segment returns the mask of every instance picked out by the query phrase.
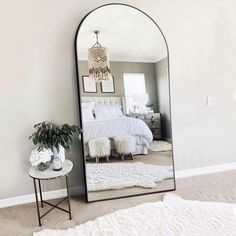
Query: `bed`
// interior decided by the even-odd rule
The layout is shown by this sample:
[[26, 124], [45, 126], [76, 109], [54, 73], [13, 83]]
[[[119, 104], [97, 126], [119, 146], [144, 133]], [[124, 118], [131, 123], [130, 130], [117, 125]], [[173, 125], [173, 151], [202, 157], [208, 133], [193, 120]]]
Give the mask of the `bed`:
[[[126, 114], [124, 98], [122, 97], [82, 97], [81, 101], [82, 106], [85, 104], [92, 104], [96, 107], [91, 109], [94, 111], [95, 110], [94, 118], [90, 115], [85, 118], [84, 116], [83, 123], [83, 137], [85, 148], [85, 154], [88, 155], [87, 148], [87, 142], [91, 139], [102, 137], [112, 138], [116, 136], [129, 135], [135, 137], [136, 141], [136, 150], [134, 154], [148, 154], [148, 148], [153, 139], [153, 135], [149, 128], [143, 120], [131, 117], [127, 117]], [[110, 110], [115, 107], [119, 107], [123, 112], [119, 111], [107, 110], [110, 112], [106, 113], [108, 106]], [[82, 109], [83, 113], [88, 112]], [[117, 112], [118, 114], [113, 115]], [[105, 107], [107, 109], [102, 109]]]

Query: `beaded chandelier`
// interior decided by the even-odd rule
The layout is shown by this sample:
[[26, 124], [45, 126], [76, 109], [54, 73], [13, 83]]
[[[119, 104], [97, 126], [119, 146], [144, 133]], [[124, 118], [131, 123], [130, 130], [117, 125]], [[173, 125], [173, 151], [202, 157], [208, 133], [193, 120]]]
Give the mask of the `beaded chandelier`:
[[107, 48], [101, 46], [101, 45], [98, 41], [98, 37], [99, 31], [94, 31], [94, 32], [96, 36], [96, 42], [88, 51], [88, 59], [89, 77], [91, 78], [97, 82], [102, 82], [100, 81], [108, 80], [112, 79], [112, 74], [111, 74], [109, 57], [108, 50]]

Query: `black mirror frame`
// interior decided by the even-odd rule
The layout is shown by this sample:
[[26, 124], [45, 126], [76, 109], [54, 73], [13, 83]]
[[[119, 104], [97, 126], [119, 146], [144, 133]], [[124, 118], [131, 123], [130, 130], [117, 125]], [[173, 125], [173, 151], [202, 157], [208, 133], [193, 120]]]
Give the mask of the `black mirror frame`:
[[164, 39], [167, 51], [167, 56], [168, 74], [169, 96], [170, 113], [171, 123], [170, 128], [172, 136], [172, 154], [173, 172], [174, 188], [172, 189], [165, 190], [161, 191], [151, 192], [139, 194], [135, 194], [127, 196], [122, 196], [111, 198], [101, 199], [90, 201], [89, 202], [88, 195], [87, 187], [86, 174], [86, 160], [84, 156], [83, 134], [83, 132], [81, 136], [82, 148], [83, 161], [84, 177], [84, 182], [86, 194], [86, 202], [88, 203], [102, 201], [108, 200], [112, 200], [124, 198], [139, 196], [153, 194], [166, 192], [175, 191], [176, 189], [175, 167], [174, 162], [174, 146], [173, 142], [172, 123], [171, 104], [170, 85], [171, 87], [170, 79], [169, 50], [167, 42], [163, 32], [162, 31], [158, 25], [148, 14], [137, 8], [127, 4], [119, 3], [108, 3], [110, 4], [105, 4], [98, 7], [87, 13], [83, 18], [79, 24], [76, 31], [74, 43], [75, 56], [76, 64], [76, 68], [77, 88], [78, 92], [79, 114], [79, 120], [82, 130], [83, 128], [81, 109], [80, 87], [79, 80], [79, 74], [77, 48], [77, 39], [80, 28], [84, 21], [91, 13], [100, 8], [112, 5], [125, 6], [130, 7], [134, 9], [139, 11], [148, 17], [157, 27], [160, 31]]

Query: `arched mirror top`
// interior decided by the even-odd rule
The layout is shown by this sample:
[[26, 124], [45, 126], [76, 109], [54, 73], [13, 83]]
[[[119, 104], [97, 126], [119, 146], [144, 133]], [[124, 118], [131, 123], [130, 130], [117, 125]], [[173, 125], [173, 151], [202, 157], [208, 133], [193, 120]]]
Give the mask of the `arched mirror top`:
[[168, 56], [168, 47], [164, 36], [158, 25], [148, 16], [141, 11], [129, 6], [121, 4], [113, 4], [100, 7], [88, 14], [84, 19], [78, 30], [76, 38], [76, 46], [78, 54], [78, 60], [88, 60], [88, 49], [93, 46], [96, 39], [94, 33], [95, 29], [99, 31], [99, 43], [109, 49], [110, 61], [121, 61], [154, 63]]

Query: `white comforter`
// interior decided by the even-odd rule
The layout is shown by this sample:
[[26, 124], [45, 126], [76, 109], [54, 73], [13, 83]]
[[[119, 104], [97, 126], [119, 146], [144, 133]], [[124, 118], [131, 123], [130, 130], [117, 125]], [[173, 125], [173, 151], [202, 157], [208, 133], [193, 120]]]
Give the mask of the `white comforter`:
[[153, 137], [151, 132], [149, 128], [144, 121], [140, 119], [123, 116], [122, 117], [114, 119], [104, 120], [99, 120], [84, 122], [83, 125], [83, 133], [84, 143], [88, 143], [89, 140], [94, 138], [103, 137], [111, 138], [116, 136], [127, 135], [142, 137], [150, 144], [152, 141]]

